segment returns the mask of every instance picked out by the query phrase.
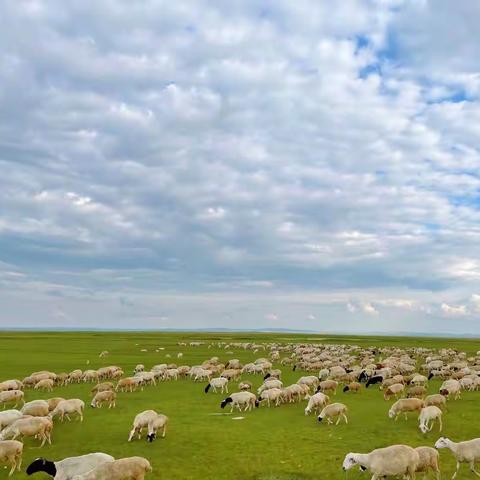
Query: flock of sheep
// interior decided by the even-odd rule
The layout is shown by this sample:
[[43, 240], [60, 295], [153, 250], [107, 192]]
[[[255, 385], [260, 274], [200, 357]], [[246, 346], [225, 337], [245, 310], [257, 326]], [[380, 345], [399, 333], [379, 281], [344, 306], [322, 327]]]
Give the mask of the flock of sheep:
[[[21, 469], [23, 444], [19, 439], [34, 437], [43, 445], [50, 442], [55, 421], [71, 420], [74, 415], [83, 422], [85, 403], [82, 399], [53, 397], [47, 400], [35, 399], [25, 403], [25, 396], [40, 390], [51, 392], [55, 386], [94, 381], [90, 406], [115, 408], [118, 391], [132, 392], [163, 381], [189, 379], [195, 382], [208, 382], [203, 391], [228, 395], [219, 404], [223, 410], [228, 404], [231, 410], [250, 411], [259, 406], [272, 407], [306, 401], [304, 415], [316, 413], [318, 421], [331, 424], [348, 423], [349, 410], [342, 402], [330, 402], [340, 386], [345, 394], [358, 394], [365, 388], [380, 388], [385, 401], [395, 400], [387, 414], [395, 420], [412, 412], [418, 413], [419, 429], [424, 433], [431, 431], [436, 421], [442, 431], [442, 417], [449, 399], [460, 399], [463, 390], [476, 390], [480, 385], [480, 355], [471, 357], [452, 349], [433, 350], [421, 348], [363, 348], [356, 345], [223, 343], [208, 344], [208, 348], [251, 350], [257, 358], [251, 363], [243, 364], [236, 358], [223, 363], [215, 356], [198, 365], [158, 364], [147, 371], [143, 365], [136, 365], [132, 376], [126, 376], [119, 366], [109, 366], [94, 370], [75, 370], [69, 373], [34, 372], [21, 381], [14, 379], [0, 382], [0, 401], [4, 409], [0, 414], [0, 462], [10, 466], [9, 476]], [[413, 480], [417, 472], [433, 472], [440, 479], [439, 449], [445, 448], [451, 451], [457, 462], [452, 479], [456, 477], [461, 463], [467, 463], [472, 473], [480, 475], [475, 469], [475, 462], [480, 460], [480, 438], [458, 442], [442, 437], [433, 446], [411, 447], [407, 445], [392, 445], [365, 453], [348, 453], [344, 459], [343, 469], [348, 470], [356, 466], [372, 473], [372, 480], [395, 476]], [[152, 469], [149, 461], [141, 456], [116, 459], [107, 454], [98, 452], [54, 462], [43, 458], [36, 459], [25, 469], [28, 475], [41, 471], [58, 480], [142, 480]], [[158, 434], [165, 438], [169, 418], [153, 410], [146, 410], [135, 416], [128, 440], [140, 439], [145, 430], [147, 441], [152, 442]], [[274, 368], [275, 363], [280, 367], [307, 372], [291, 385], [283, 386], [281, 368]], [[443, 382], [437, 394], [427, 395], [427, 384], [431, 378], [440, 378]], [[263, 383], [255, 391], [251, 382], [241, 378], [245, 373], [263, 377]], [[197, 347], [203, 342], [178, 342], [180, 347]], [[109, 352], [103, 351], [99, 357], [106, 358]], [[237, 391], [229, 393], [235, 384]], [[7, 404], [14, 408], [5, 411]], [[184, 355], [178, 352], [177, 359]]]

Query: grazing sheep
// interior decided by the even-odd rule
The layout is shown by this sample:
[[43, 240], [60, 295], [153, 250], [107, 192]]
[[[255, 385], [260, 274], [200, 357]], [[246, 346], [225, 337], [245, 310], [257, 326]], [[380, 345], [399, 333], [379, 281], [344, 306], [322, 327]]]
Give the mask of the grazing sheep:
[[272, 401], [276, 407], [279, 406], [281, 400], [282, 394], [282, 389], [276, 388], [272, 388], [270, 389], [264, 390], [260, 395], [260, 400], [258, 401], [262, 402], [267, 401], [267, 405], [269, 408]]
[[418, 398], [422, 399], [426, 396], [427, 392], [427, 389], [423, 386], [416, 386], [410, 388], [407, 393], [407, 397], [410, 398]]
[[333, 380], [323, 380], [325, 381], [321, 381], [319, 385], [318, 384], [317, 392], [330, 393], [334, 395], [336, 394], [336, 390], [338, 386], [338, 382], [337, 382]]
[[403, 476], [410, 480], [415, 479], [415, 473], [420, 460], [419, 455], [413, 448], [405, 445], [393, 445], [388, 447], [376, 449], [367, 454], [353, 453], [348, 453], [345, 458], [343, 464], [343, 470], [348, 470], [357, 465], [364, 469], [369, 470], [373, 475], [371, 480], [379, 480], [388, 476]]
[[148, 460], [142, 457], [128, 457], [110, 462], [105, 462], [88, 472], [80, 475], [76, 475], [72, 477], [72, 480], [144, 480], [145, 474], [152, 471], [152, 468]]
[[53, 390], [54, 385], [54, 381], [51, 379], [43, 379], [36, 383], [34, 387], [35, 390], [43, 390], [49, 392]]
[[19, 380], [15, 379], [11, 380], [7, 380], [2, 382], [0, 382], [0, 391], [15, 390], [22, 390], [23, 388], [23, 384], [24, 383]]
[[42, 417], [49, 415], [49, 406], [48, 401], [44, 400], [36, 400], [25, 403], [22, 408], [21, 411], [23, 415], [36, 416]]
[[343, 388], [343, 391], [344, 393], [350, 391], [353, 393], [357, 393], [360, 392], [361, 388], [361, 384], [358, 382], [351, 382]]
[[24, 400], [24, 392], [20, 390], [10, 390], [6, 391], [0, 392], [0, 404], [4, 404], [4, 409], [6, 403], [11, 403], [15, 402], [14, 407], [15, 408], [16, 408], [19, 402], [25, 403]]
[[[421, 411], [419, 417], [419, 427], [422, 432], [425, 433], [432, 430], [434, 421], [438, 419], [439, 425], [439, 432], [443, 431], [442, 430], [442, 410], [436, 406], [425, 406]], [[429, 425], [431, 421], [431, 426]]]
[[279, 380], [280, 380], [282, 375], [282, 371], [279, 369], [273, 369], [264, 376], [264, 380], [266, 380], [270, 378], [275, 378]]
[[63, 422], [65, 415], [70, 422], [71, 420], [69, 414], [74, 413], [78, 413], [80, 421], [83, 421], [83, 412], [85, 404], [82, 400], [78, 399], [69, 399], [67, 400], [60, 401], [54, 409], [54, 410], [49, 413], [50, 418], [54, 418], [55, 416], [60, 415], [61, 422]]
[[263, 384], [257, 389], [257, 393], [260, 395], [263, 391], [274, 388], [280, 389], [283, 387], [283, 383], [280, 380], [276, 379], [271, 379], [273, 380], [265, 380]]
[[428, 380], [428, 378], [424, 376], [419, 374], [415, 374], [411, 380], [410, 383], [417, 386], [424, 386], [427, 384]]
[[4, 440], [0, 442], [0, 462], [11, 466], [11, 468], [8, 475], [9, 477], [13, 474], [15, 470], [20, 471], [22, 462], [23, 444], [22, 442], [14, 440]]
[[431, 469], [435, 474], [436, 480], [440, 480], [439, 457], [438, 451], [431, 447], [422, 446], [420, 447], [416, 447], [415, 450], [419, 456], [419, 462], [417, 466], [416, 472], [426, 474]]
[[44, 445], [47, 440], [50, 445], [51, 443], [51, 432], [53, 428], [53, 423], [49, 417], [25, 417], [17, 420], [4, 429], [0, 434], [0, 440], [5, 440], [10, 438], [13, 440], [20, 436], [33, 436], [42, 440], [41, 447]]
[[120, 391], [124, 392], [128, 390], [128, 391], [132, 392], [140, 385], [141, 381], [142, 380], [137, 377], [126, 377], [128, 378], [123, 378], [119, 380], [116, 386], [115, 391]]
[[104, 403], [108, 403], [108, 408], [116, 408], [116, 392], [109, 390], [105, 390], [107, 391], [98, 392], [92, 400], [91, 405], [92, 408], [101, 408]]
[[242, 407], [244, 407], [243, 411], [252, 410], [252, 406], [259, 407], [259, 402], [255, 394], [245, 391], [234, 393], [228, 397], [224, 399], [221, 403], [221, 408], [224, 409], [227, 404], [231, 402], [231, 413], [235, 407], [237, 407], [239, 411], [242, 411]]
[[333, 424], [332, 418], [337, 418], [336, 426], [338, 425], [342, 417], [347, 425], [348, 421], [347, 415], [348, 409], [344, 404], [340, 403], [334, 403], [329, 405], [325, 406], [318, 417], [318, 421], [322, 422], [325, 417], [329, 424]]
[[480, 477], [480, 473], [475, 470], [475, 463], [480, 461], [480, 438], [477, 438], [470, 440], [458, 442], [454, 442], [447, 438], [441, 436], [435, 444], [435, 449], [447, 448], [451, 450], [457, 462], [455, 472], [451, 478], [455, 479], [461, 463], [468, 463], [471, 471]]
[[442, 409], [446, 408], [446, 397], [440, 394], [434, 394], [427, 396], [425, 399], [425, 406], [426, 406], [434, 405]]
[[384, 395], [384, 399], [386, 400], [390, 400], [393, 395], [396, 399], [404, 390], [404, 385], [400, 383], [397, 383], [390, 386], [385, 390]]
[[133, 422], [133, 426], [128, 438], [129, 443], [131, 441], [135, 434], [137, 434], [139, 440], [141, 437], [141, 433], [143, 429], [148, 427], [149, 422], [157, 417], [158, 413], [153, 410], [146, 410], [136, 415]]
[[314, 376], [304, 376], [299, 379], [296, 383], [299, 385], [306, 385], [310, 388], [314, 389], [317, 388], [320, 382], [319, 378], [313, 375]]
[[326, 406], [330, 401], [329, 397], [321, 392], [318, 392], [310, 397], [306, 408], [305, 409], [305, 415], [309, 415], [312, 411], [316, 413], [322, 408]]
[[7, 426], [11, 424], [23, 416], [23, 413], [17, 410], [13, 409], [9, 410], [5, 410], [1, 412], [0, 413], [0, 431]]
[[94, 387], [91, 389], [91, 393], [94, 394], [98, 393], [98, 392], [110, 390], [114, 390], [114, 386], [112, 382], [105, 382], [98, 384]]
[[389, 418], [394, 418], [396, 421], [401, 413], [404, 413], [405, 419], [407, 419], [407, 412], [417, 411], [419, 412], [425, 406], [423, 400], [415, 398], [408, 399], [402, 399], [398, 400], [393, 404], [388, 413]]
[[168, 417], [162, 414], [157, 414], [157, 416], [151, 419], [148, 423], [148, 428], [147, 439], [150, 443], [155, 439], [157, 430], [161, 430], [162, 434], [161, 435], [164, 439], [166, 435], [167, 425], [169, 420]]
[[55, 397], [47, 400], [49, 411], [50, 412], [54, 410], [60, 401], [66, 400], [62, 397]]
[[217, 378], [212, 378], [209, 383], [204, 389], [205, 393], [208, 393], [209, 389], [212, 388], [213, 392], [217, 394], [217, 389], [220, 388], [223, 394], [225, 390], [227, 394], [228, 392], [228, 378], [222, 377], [215, 377]]
[[114, 461], [114, 457], [105, 453], [97, 452], [80, 456], [68, 457], [62, 460], [55, 462], [42, 457], [36, 459], [27, 467], [26, 472], [28, 476], [38, 472], [44, 472], [56, 480], [70, 480], [75, 475], [79, 475], [88, 472], [101, 464]]
[[457, 380], [451, 379], [443, 382], [439, 390], [439, 393], [447, 397], [448, 398], [452, 395], [453, 395], [455, 400], [459, 399], [461, 396], [461, 386], [460, 384]]
[[145, 370], [145, 366], [142, 364], [137, 364], [133, 372], [134, 374], [134, 375], [138, 373], [143, 372]]
[[238, 389], [241, 391], [246, 391], [251, 390], [252, 386], [251, 382], [245, 381], [238, 383]]

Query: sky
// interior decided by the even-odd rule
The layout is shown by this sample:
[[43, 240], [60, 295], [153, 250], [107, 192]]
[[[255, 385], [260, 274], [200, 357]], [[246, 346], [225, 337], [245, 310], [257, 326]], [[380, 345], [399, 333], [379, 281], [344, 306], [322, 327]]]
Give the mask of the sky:
[[332, 332], [410, 332], [480, 334], [480, 9], [480, 2], [440, 0], [294, 0], [76, 1], [3, 0], [0, 4], [0, 291], [0, 327], [127, 328], [288, 328]]

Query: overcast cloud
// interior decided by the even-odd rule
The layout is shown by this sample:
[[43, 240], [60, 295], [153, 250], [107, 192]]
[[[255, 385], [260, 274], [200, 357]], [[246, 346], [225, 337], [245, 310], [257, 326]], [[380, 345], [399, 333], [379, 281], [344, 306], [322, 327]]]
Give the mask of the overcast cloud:
[[0, 3], [0, 230], [0, 326], [43, 326], [131, 328], [198, 327], [254, 328], [259, 327], [303, 328], [324, 331], [406, 331], [480, 333], [480, 3], [469, 0], [259, 1], [72, 1], [6, 0]]

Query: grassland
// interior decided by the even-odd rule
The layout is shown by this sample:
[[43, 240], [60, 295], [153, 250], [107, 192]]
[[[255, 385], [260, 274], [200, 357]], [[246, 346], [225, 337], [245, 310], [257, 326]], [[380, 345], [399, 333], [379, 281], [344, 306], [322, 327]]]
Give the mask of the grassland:
[[[421, 435], [415, 417], [395, 423], [386, 416], [390, 402], [385, 402], [377, 388], [371, 388], [356, 396], [338, 392], [335, 400], [346, 403], [350, 411], [350, 424], [336, 427], [318, 423], [314, 416], [304, 417], [305, 404], [285, 405], [275, 408], [261, 408], [246, 414], [244, 420], [233, 421], [231, 415], [214, 415], [222, 412], [219, 405], [223, 395], [202, 392], [205, 385], [186, 380], [159, 383], [158, 387], [148, 387], [142, 392], [120, 393], [114, 410], [87, 408], [84, 422], [56, 423], [53, 435], [53, 444], [39, 449], [36, 441], [29, 439], [25, 442], [24, 466], [40, 455], [54, 459], [96, 451], [103, 451], [118, 457], [137, 455], [146, 456], [151, 462], [155, 471], [147, 478], [184, 480], [191, 479], [233, 480], [342, 479], [346, 477], [341, 468], [342, 459], [348, 451], [367, 451], [394, 443], [406, 443], [413, 446], [432, 445], [439, 436], [437, 432]], [[167, 361], [176, 362], [176, 354], [181, 350], [184, 354], [181, 364], [197, 364], [216, 354], [222, 359], [238, 358], [245, 363], [259, 357], [250, 351], [234, 350], [233, 356], [222, 349], [202, 347], [177, 347], [177, 341], [222, 341], [355, 343], [363, 346], [382, 345], [439, 347], [450, 346], [472, 354], [480, 349], [478, 341], [461, 339], [354, 337], [284, 334], [92, 333], [0, 333], [0, 379], [23, 378], [32, 371], [46, 369], [58, 372], [116, 364], [130, 372], [138, 362], [148, 367]], [[444, 434], [455, 440], [480, 437], [480, 392], [464, 393], [462, 400], [449, 402], [449, 410], [444, 419]], [[149, 444], [144, 440], [130, 443], [126, 441], [132, 420], [136, 413], [152, 408], [171, 417], [167, 437]], [[42, 394], [27, 389], [26, 400], [57, 396], [82, 398], [88, 403], [91, 384], [81, 384], [55, 388], [53, 394]], [[441, 451], [442, 478], [450, 478], [455, 466], [450, 452]], [[285, 385], [295, 382], [303, 373], [283, 366]], [[369, 475], [355, 470], [348, 473], [348, 479], [366, 479]], [[462, 467], [457, 480], [473, 478], [466, 467]], [[263, 382], [260, 376], [244, 376], [257, 387]], [[108, 349], [110, 357], [99, 360], [98, 353]], [[432, 393], [438, 390], [439, 382], [433, 381], [429, 387]], [[7, 470], [0, 468], [0, 478], [7, 478]], [[20, 473], [12, 477], [20, 479], [32, 478]], [[50, 478], [37, 474], [35, 478]], [[155, 352], [159, 346], [165, 350]]]

